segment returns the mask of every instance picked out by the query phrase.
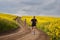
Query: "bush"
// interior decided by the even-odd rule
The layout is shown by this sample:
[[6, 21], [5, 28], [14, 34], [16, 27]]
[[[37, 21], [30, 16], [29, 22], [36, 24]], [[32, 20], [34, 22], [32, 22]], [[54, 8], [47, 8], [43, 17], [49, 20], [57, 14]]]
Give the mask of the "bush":
[[12, 21], [6, 19], [0, 18], [0, 33], [3, 32], [11, 30], [18, 28], [18, 26], [16, 22]]

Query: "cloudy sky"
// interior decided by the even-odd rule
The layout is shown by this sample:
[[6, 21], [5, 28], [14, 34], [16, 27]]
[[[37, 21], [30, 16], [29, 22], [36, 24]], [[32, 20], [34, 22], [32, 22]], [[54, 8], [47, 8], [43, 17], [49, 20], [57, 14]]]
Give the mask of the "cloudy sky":
[[12, 14], [21, 15], [43, 15], [56, 16], [60, 16], [60, 0], [0, 0], [0, 12], [8, 13]]

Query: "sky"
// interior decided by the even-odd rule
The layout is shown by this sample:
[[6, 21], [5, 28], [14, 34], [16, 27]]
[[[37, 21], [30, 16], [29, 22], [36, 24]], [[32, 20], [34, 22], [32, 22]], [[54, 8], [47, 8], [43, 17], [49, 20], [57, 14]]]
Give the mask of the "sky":
[[46, 16], [59, 16], [60, 18], [60, 0], [0, 0], [0, 12], [11, 14], [20, 15], [18, 16], [27, 15], [38, 15], [41, 16], [39, 15]]

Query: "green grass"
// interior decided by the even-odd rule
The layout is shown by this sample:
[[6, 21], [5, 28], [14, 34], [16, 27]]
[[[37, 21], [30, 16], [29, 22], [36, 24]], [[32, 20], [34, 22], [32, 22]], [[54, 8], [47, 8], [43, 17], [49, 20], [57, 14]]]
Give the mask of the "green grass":
[[7, 20], [8, 19], [4, 19], [0, 18], [0, 32], [3, 32], [8, 31], [14, 29], [16, 29], [18, 26], [15, 22]]

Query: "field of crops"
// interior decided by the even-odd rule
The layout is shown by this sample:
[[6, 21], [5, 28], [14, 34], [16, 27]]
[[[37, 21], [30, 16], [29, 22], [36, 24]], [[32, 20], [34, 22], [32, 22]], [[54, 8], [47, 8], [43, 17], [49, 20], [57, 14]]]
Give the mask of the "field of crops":
[[[60, 40], [60, 18], [52, 17], [39, 16], [36, 16], [37, 21], [38, 20], [37, 24], [37, 28], [45, 32], [47, 33], [45, 34], [48, 34], [50, 36], [50, 40]], [[23, 21], [25, 18], [29, 26], [31, 26], [31, 22], [32, 16], [23, 16], [22, 19]]]
[[0, 14], [0, 33], [11, 30], [18, 28], [18, 24], [13, 20], [16, 16], [8, 14]]
[[6, 14], [0, 13], [0, 18], [8, 19], [9, 20], [13, 20], [16, 16], [17, 15]]
[[[41, 30], [47, 33], [46, 34], [48, 34], [50, 36], [50, 40], [60, 40], [60, 18], [57, 18], [57, 17], [36, 16], [36, 18], [38, 22], [37, 22], [37, 26], [36, 26], [39, 30]], [[10, 14], [0, 14], [0, 24], [3, 23], [2, 25], [0, 25], [0, 31], [1, 31], [1, 26], [3, 27], [3, 30], [5, 30], [6, 28], [7, 27], [7, 29], [10, 28], [8, 26], [12, 26], [12, 25], [15, 25], [13, 26], [15, 29], [17, 26], [16, 23], [14, 23], [15, 22], [13, 19], [16, 17], [15, 15], [10, 15]], [[33, 16], [22, 16], [22, 20], [24, 21], [24, 19], [26, 19], [28, 25], [31, 26], [31, 19], [33, 18]], [[1, 18], [4, 18], [1, 20]], [[10, 25], [9, 23], [11, 23]], [[6, 25], [7, 23], [8, 25]], [[2, 26], [5, 25], [5, 26]], [[5, 26], [7, 26], [5, 27]], [[5, 20], [6, 19], [6, 20]], [[4, 27], [5, 27], [5, 28]]]

